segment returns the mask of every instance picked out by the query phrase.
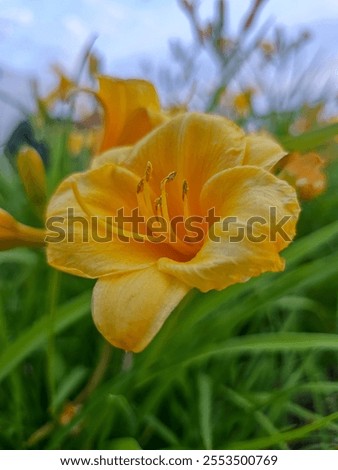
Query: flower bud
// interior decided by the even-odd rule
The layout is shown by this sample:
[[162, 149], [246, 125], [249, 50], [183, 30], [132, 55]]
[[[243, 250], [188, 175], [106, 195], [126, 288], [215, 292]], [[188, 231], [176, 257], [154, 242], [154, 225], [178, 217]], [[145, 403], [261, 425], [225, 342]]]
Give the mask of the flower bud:
[[43, 246], [44, 244], [45, 230], [34, 228], [20, 223], [16, 219], [3, 209], [0, 209], [0, 251], [1, 251], [20, 246]]
[[47, 200], [47, 189], [45, 168], [41, 157], [35, 149], [31, 147], [26, 147], [20, 151], [17, 158], [17, 165], [19, 174], [27, 196], [29, 200], [41, 216], [43, 215]]

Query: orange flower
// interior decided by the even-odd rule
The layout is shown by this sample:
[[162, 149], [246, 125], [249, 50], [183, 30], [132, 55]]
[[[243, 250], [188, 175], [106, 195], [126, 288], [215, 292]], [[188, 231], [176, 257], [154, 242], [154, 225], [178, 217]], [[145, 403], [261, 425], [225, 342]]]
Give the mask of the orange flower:
[[[51, 265], [68, 273], [98, 279], [93, 294], [93, 317], [98, 329], [109, 342], [118, 347], [137, 352], [145, 348], [161, 327], [168, 316], [190, 289], [197, 288], [204, 292], [214, 289], [220, 290], [235, 283], [243, 282], [266, 271], [279, 271], [284, 269], [284, 262], [278, 253], [290, 243], [294, 235], [299, 209], [295, 191], [290, 185], [270, 173], [270, 168], [286, 154], [269, 136], [253, 134], [247, 137], [240, 128], [225, 118], [200, 114], [188, 113], [173, 119], [152, 132], [134, 146], [114, 149], [93, 160], [93, 169], [71, 176], [62, 183], [52, 198], [48, 210], [48, 260]], [[271, 217], [272, 208], [284, 222], [284, 234], [270, 233], [275, 225]], [[53, 222], [57, 223], [57, 230], [53, 230]]]
[[280, 166], [282, 169], [278, 176], [284, 179], [295, 187], [301, 199], [306, 200], [313, 199], [326, 190], [326, 175], [323, 173], [324, 161], [318, 154], [314, 153], [303, 154], [297, 153], [291, 153], [280, 162]]

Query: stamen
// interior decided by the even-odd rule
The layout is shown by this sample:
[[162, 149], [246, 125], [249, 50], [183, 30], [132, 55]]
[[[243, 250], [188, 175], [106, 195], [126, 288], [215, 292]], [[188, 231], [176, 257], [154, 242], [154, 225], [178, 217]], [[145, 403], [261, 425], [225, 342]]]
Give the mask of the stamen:
[[183, 181], [182, 192], [183, 207], [184, 215], [185, 220], [189, 215], [188, 199], [187, 197], [189, 189], [189, 188], [188, 184], [186, 180]]
[[170, 218], [168, 209], [167, 198], [167, 194], [165, 190], [166, 188], [166, 184], [174, 180], [176, 176], [177, 172], [173, 171], [166, 177], [161, 181], [161, 203], [162, 213], [163, 217], [167, 220], [168, 226], [170, 226]]
[[166, 176], [161, 182], [161, 189], [164, 184], [164, 187], [166, 183], [174, 180], [177, 174], [177, 172], [175, 171], [172, 172], [167, 175], [169, 176]]
[[150, 218], [152, 214], [147, 205], [145, 199], [144, 194], [145, 186], [146, 186], [144, 178], [142, 178], [139, 182], [136, 189], [136, 193], [138, 204], [139, 209], [141, 214], [146, 218]]
[[146, 166], [145, 177], [146, 182], [149, 182], [150, 179], [152, 174], [152, 165], [150, 161], [148, 161]]
[[[176, 178], [177, 172], [175, 171], [170, 172], [160, 183], [160, 196], [154, 199], [153, 192], [149, 184], [153, 170], [151, 162], [148, 161], [143, 178], [139, 182], [136, 189], [138, 203], [141, 214], [148, 219], [152, 218], [151, 226], [148, 226], [148, 233], [152, 234], [152, 228], [154, 228], [154, 223], [153, 219], [154, 215], [158, 218], [159, 227], [163, 226], [163, 219], [165, 220], [167, 228], [167, 242], [174, 244], [176, 250], [185, 255], [190, 254], [192, 255], [196, 253], [196, 246], [184, 241], [178, 233], [176, 233], [178, 224], [172, 225], [169, 212], [168, 195], [166, 191], [167, 184]], [[188, 197], [189, 187], [187, 181], [183, 179], [182, 192], [182, 196], [184, 215], [184, 219], [189, 218], [189, 210]], [[162, 219], [161, 223], [159, 219]]]
[[137, 194], [141, 193], [144, 189], [144, 179], [142, 178], [138, 184], [137, 187]]
[[182, 194], [182, 200], [184, 201], [188, 193], [189, 189], [188, 184], [186, 180], [183, 181]]
[[161, 207], [162, 205], [161, 197], [157, 197], [154, 202], [155, 206], [155, 213], [157, 218], [160, 217], [162, 217]]
[[152, 175], [152, 165], [150, 161], [148, 161], [146, 167], [144, 179], [145, 180], [144, 185], [144, 197], [145, 203], [148, 209], [148, 213], [152, 215], [153, 215], [152, 202], [151, 193], [151, 189], [149, 183], [150, 180]]
[[144, 177], [141, 179], [137, 186], [137, 197], [139, 208], [143, 216], [148, 219], [154, 216], [151, 199], [151, 189], [149, 183], [152, 173], [152, 164], [148, 161], [147, 163]]

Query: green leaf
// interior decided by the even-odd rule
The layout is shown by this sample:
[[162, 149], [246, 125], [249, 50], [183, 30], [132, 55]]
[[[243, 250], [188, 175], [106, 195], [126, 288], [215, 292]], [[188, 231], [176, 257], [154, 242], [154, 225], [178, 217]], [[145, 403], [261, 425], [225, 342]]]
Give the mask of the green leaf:
[[[278, 431], [268, 416], [258, 409], [257, 405], [253, 403], [247, 398], [236, 391], [228, 387], [223, 387], [226, 397], [240, 410], [246, 414], [250, 414], [257, 424], [257, 426], [264, 430], [267, 434], [271, 435], [275, 435]], [[277, 446], [284, 450], [289, 449], [284, 441], [280, 440]]]
[[178, 438], [173, 431], [156, 417], [153, 415], [149, 415], [145, 417], [145, 420], [149, 427], [154, 431], [165, 441], [174, 448], [180, 447], [179, 446], [179, 440]]
[[108, 447], [109, 450], [140, 450], [142, 449], [138, 442], [133, 438], [129, 437], [125, 437], [125, 438], [114, 439]]
[[168, 377], [172, 373], [177, 374], [180, 368], [184, 368], [196, 363], [202, 363], [214, 357], [231, 356], [246, 354], [274, 353], [281, 352], [303, 352], [311, 350], [327, 350], [338, 352], [338, 335], [317, 333], [301, 333], [287, 332], [285, 333], [272, 333], [243, 336], [232, 338], [224, 342], [205, 349], [205, 351], [194, 355], [179, 363], [172, 364], [153, 373], [149, 373], [146, 378], [139, 382], [138, 386], [142, 386], [159, 376], [164, 376]]
[[71, 373], [66, 376], [58, 387], [57, 392], [51, 405], [51, 408], [54, 410], [58, 409], [70, 395], [84, 380], [88, 372], [86, 368], [82, 366], [74, 368]]
[[211, 450], [212, 448], [212, 389], [210, 379], [208, 376], [203, 374], [199, 376], [198, 386], [199, 394], [199, 409], [200, 427], [200, 431], [203, 443], [206, 449]]
[[297, 429], [275, 434], [276, 435], [239, 442], [233, 442], [226, 445], [223, 449], [266, 449], [270, 448], [274, 445], [282, 441], [287, 442], [293, 441], [300, 440], [306, 437], [310, 433], [325, 427], [330, 423], [338, 419], [338, 411], [327, 416], [318, 419], [312, 423], [298, 428]]
[[[6, 377], [18, 364], [34, 351], [42, 346], [48, 339], [49, 334], [50, 316], [44, 316], [11, 344], [0, 356], [0, 381]], [[59, 333], [75, 323], [89, 313], [90, 309], [91, 292], [86, 292], [63, 305], [56, 310], [54, 323], [53, 326], [55, 334]]]
[[16, 263], [20, 264], [33, 265], [37, 262], [38, 258], [36, 254], [30, 250], [25, 248], [17, 248], [6, 251], [0, 251], [0, 264], [5, 263]]
[[248, 353], [253, 354], [262, 353], [289, 352], [315, 350], [323, 350], [338, 351], [338, 335], [331, 334], [311, 333], [274, 333], [243, 336], [231, 339], [224, 343], [213, 347], [203, 353], [190, 358], [184, 364], [196, 362], [204, 361], [212, 357], [227, 355], [227, 356]]
[[297, 240], [290, 245], [283, 253], [283, 257], [285, 257], [287, 262], [288, 267], [296, 264], [300, 262], [304, 259], [316, 252], [324, 245], [330, 242], [335, 239], [338, 240], [338, 222], [336, 221], [319, 229], [312, 233]]
[[279, 137], [279, 140], [286, 150], [291, 151], [298, 151], [303, 152], [310, 151], [319, 147], [327, 143], [333, 138], [338, 135], [338, 124], [332, 124], [327, 126], [304, 133], [298, 136], [293, 136]]

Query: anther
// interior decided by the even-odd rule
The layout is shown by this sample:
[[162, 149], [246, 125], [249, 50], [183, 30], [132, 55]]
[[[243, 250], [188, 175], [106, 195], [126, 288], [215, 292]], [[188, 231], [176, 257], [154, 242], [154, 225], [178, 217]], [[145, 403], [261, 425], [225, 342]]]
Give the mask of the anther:
[[149, 181], [151, 177], [152, 171], [152, 165], [150, 161], [148, 161], [146, 166], [145, 177], [146, 182], [150, 182]]
[[186, 180], [183, 181], [182, 194], [182, 200], [184, 201], [188, 193], [189, 189], [188, 184]]
[[162, 198], [161, 196], [157, 198], [156, 198], [154, 202], [155, 206], [155, 212], [157, 217], [161, 217], [162, 215], [161, 211], [162, 203]]
[[177, 174], [177, 172], [175, 171], [172, 172], [167, 175], [169, 176], [166, 176], [161, 182], [161, 188], [163, 188], [167, 182], [173, 181], [175, 178]]
[[137, 194], [141, 193], [144, 189], [144, 179], [142, 178], [138, 184], [137, 187], [137, 191], [136, 189]]

